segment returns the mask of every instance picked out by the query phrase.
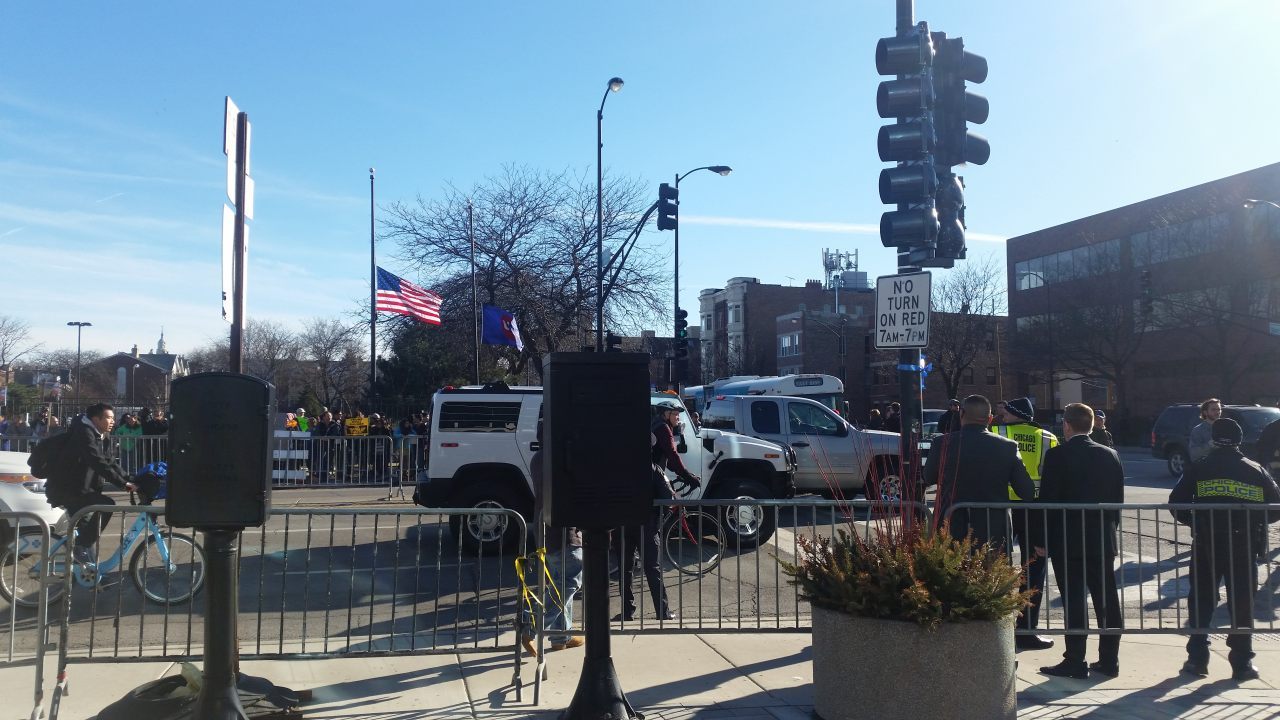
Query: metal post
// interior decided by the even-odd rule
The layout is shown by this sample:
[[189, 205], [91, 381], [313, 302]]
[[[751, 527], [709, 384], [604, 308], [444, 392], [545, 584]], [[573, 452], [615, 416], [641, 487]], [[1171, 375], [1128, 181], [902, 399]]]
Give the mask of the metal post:
[[474, 359], [475, 381], [478, 386], [481, 382], [480, 375], [480, 357], [481, 331], [479, 311], [475, 256], [475, 242], [473, 222], [473, 202], [468, 198], [468, 234], [470, 245], [470, 256], [473, 302], [473, 314], [474, 330], [473, 334], [474, 348]]
[[1048, 388], [1048, 403], [1050, 407], [1050, 422], [1051, 427], [1056, 421], [1056, 390], [1052, 316], [1051, 307], [1051, 297], [1049, 284], [1042, 274], [1041, 279], [1046, 292], [1046, 310], [1048, 337], [1048, 363], [1049, 367]]
[[238, 607], [237, 602], [236, 564], [238, 530], [206, 529], [204, 533], [208, 567], [208, 601], [206, 606], [205, 643], [205, 656], [203, 681], [193, 715], [204, 720], [247, 720], [247, 716], [240, 702], [235, 669]]
[[237, 123], [234, 237], [233, 319], [230, 338], [230, 372], [243, 373], [243, 355], [245, 312], [245, 275], [246, 267], [245, 216], [246, 183], [245, 178], [248, 149], [248, 120], [247, 113], [241, 111], [237, 116]]
[[561, 720], [600, 720], [606, 718], [625, 720], [638, 717], [628, 701], [621, 687], [611, 656], [609, 617], [608, 544], [608, 530], [584, 530], [584, 602], [586, 645], [583, 668], [578, 685], [571, 703], [561, 716]]
[[901, 36], [906, 34], [914, 28], [914, 0], [896, 0], [896, 26], [897, 34]]
[[374, 203], [375, 193], [375, 168], [369, 167], [370, 191], [370, 272], [370, 321], [371, 341], [369, 387], [369, 397], [372, 401], [376, 380], [376, 362], [377, 358], [376, 345], [376, 327], [377, 323], [376, 298], [377, 281], [376, 272], [375, 219], [375, 207]]
[[602, 181], [602, 122], [604, 101], [607, 100], [608, 92], [607, 89], [597, 114], [597, 248], [596, 307], [596, 339], [595, 346], [596, 352], [604, 352], [603, 327], [603, 308], [604, 304], [603, 285], [603, 242]]
[[74, 390], [73, 410], [78, 412], [79, 406], [80, 377], [81, 355], [81, 336], [83, 323], [76, 323], [77, 329], [77, 348], [75, 370], [75, 381], [73, 386]]
[[[673, 335], [672, 362], [670, 374], [670, 380], [671, 388], [679, 392], [679, 388], [682, 377], [680, 360], [677, 356], [675, 349], [676, 342], [675, 317], [680, 306], [679, 291], [679, 221], [677, 215], [677, 221], [673, 230], [674, 240], [673, 283], [674, 287], [673, 316]], [[679, 185], [681, 177], [678, 172], [675, 176], [676, 204], [678, 210], [679, 198]]]
[[[900, 469], [902, 488], [915, 488], [919, 433], [922, 423], [922, 403], [919, 372], [920, 354], [918, 349], [899, 351], [899, 389], [901, 410], [900, 421], [901, 430]], [[914, 0], [896, 0], [896, 31], [899, 36], [905, 36], [914, 30]], [[899, 274], [919, 269], [904, 266], [904, 255], [899, 255]], [[900, 205], [898, 209], [906, 209]]]

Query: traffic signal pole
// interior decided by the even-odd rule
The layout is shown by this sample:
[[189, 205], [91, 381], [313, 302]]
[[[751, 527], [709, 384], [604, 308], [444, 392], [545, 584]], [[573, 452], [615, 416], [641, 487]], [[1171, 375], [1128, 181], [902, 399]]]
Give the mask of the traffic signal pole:
[[[669, 372], [670, 388], [680, 393], [680, 383], [682, 379], [681, 360], [678, 356], [676, 346], [679, 342], [678, 337], [679, 329], [673, 326], [672, 358]], [[673, 229], [674, 258], [673, 277], [674, 292], [673, 297], [673, 318], [678, 312], [680, 307], [679, 288], [679, 222]], [[674, 186], [677, 192], [677, 205], [680, 179], [680, 173], [675, 173]]]
[[[899, 471], [903, 489], [916, 486], [916, 481], [919, 477], [918, 441], [922, 424], [922, 396], [920, 378], [920, 351], [916, 349], [899, 350], [898, 366], [899, 394], [901, 407], [900, 428], [900, 454], [901, 462]], [[896, 32], [899, 37], [905, 37], [914, 30], [914, 0], [896, 0]], [[908, 265], [908, 254], [898, 253], [898, 273], [918, 272], [920, 268]], [[901, 211], [909, 209], [907, 205], [899, 204], [897, 208]], [[906, 122], [899, 118], [898, 123]]]

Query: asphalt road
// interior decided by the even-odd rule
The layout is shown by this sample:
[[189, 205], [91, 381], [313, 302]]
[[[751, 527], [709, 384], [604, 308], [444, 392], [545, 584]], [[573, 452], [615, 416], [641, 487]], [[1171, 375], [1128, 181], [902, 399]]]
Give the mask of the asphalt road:
[[[522, 602], [513, 555], [476, 558], [463, 553], [452, 540], [445, 518], [420, 514], [407, 502], [386, 499], [386, 490], [360, 489], [301, 489], [275, 492], [273, 506], [310, 510], [315, 514], [274, 517], [265, 528], [245, 531], [240, 548], [239, 637], [242, 656], [494, 647], [499, 634], [511, 630]], [[655, 628], [774, 628], [807, 625], [807, 610], [782, 572], [779, 561], [794, 561], [799, 537], [832, 534], [847, 522], [841, 512], [802, 504], [818, 498], [808, 497], [797, 507], [777, 510], [778, 532], [763, 548], [736, 552], [730, 547], [716, 569], [702, 576], [683, 574], [665, 564], [664, 585], [678, 620], [659, 622], [639, 572], [635, 588], [643, 609], [637, 621], [619, 625], [622, 631], [648, 631]], [[68, 646], [76, 656], [182, 656], [198, 653], [203, 641], [207, 589], [192, 602], [167, 607], [144, 601], [132, 582], [116, 572], [98, 589], [74, 588]], [[1177, 627], [1185, 623], [1189, 535], [1164, 512], [1125, 513], [1119, 576], [1125, 613], [1131, 628]], [[1127, 502], [1165, 502], [1174, 482], [1163, 464], [1140, 451], [1125, 451]], [[37, 636], [33, 613], [20, 608], [15, 614], [0, 600], [0, 660], [5, 658], [12, 639], [15, 656], [31, 651]], [[1263, 624], [1275, 625], [1279, 572], [1273, 582], [1271, 561], [1263, 569], [1256, 616]], [[1061, 605], [1051, 576], [1046, 594], [1042, 627], [1061, 626]], [[119, 544], [123, 532], [118, 518], [104, 536], [101, 552], [109, 555]], [[867, 532], [885, 520], [870, 520], [864, 511], [853, 518], [856, 531]], [[611, 613], [620, 611], [617, 583], [610, 583]], [[366, 510], [397, 507], [403, 515], [373, 515]], [[55, 628], [62, 611], [54, 608]]]

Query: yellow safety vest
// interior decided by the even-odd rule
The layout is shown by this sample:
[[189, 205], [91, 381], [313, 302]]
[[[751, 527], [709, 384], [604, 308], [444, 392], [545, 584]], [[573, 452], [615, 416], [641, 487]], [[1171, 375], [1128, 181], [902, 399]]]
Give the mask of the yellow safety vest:
[[[1034, 425], [1026, 423], [997, 425], [992, 429], [998, 434], [1017, 442], [1021, 458], [1034, 485], [1038, 498], [1044, 459], [1049, 449], [1058, 445], [1058, 441], [1055, 435]], [[1023, 500], [1009, 487], [1009, 498], [1013, 501]]]

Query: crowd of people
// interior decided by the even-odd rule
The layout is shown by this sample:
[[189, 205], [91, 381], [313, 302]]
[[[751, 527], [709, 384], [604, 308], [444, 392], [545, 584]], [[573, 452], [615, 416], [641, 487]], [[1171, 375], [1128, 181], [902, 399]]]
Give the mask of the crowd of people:
[[[1124, 468], [1102, 417], [1086, 404], [1072, 402], [1063, 409], [1063, 441], [1034, 422], [1034, 407], [1029, 397], [1002, 402], [994, 410], [988, 398], [974, 394], [957, 403], [956, 429], [934, 438], [924, 468], [924, 485], [937, 487], [935, 511], [940, 518], [960, 503], [1027, 503], [1027, 509], [1013, 511], [958, 508], [950, 515], [949, 532], [959, 539], [970, 535], [977, 543], [1011, 554], [1016, 545], [1025, 567], [1022, 590], [1035, 592], [1018, 619], [1019, 629], [1036, 630], [1048, 564], [1052, 565], [1068, 628], [1082, 631], [1066, 635], [1063, 662], [1039, 669], [1046, 675], [1085, 679], [1092, 673], [1117, 677], [1120, 634], [1101, 634], [1098, 661], [1086, 664], [1087, 595], [1092, 601], [1098, 629], [1119, 629], [1125, 627], [1116, 578], [1120, 516], [1117, 510], [1085, 511], [1035, 507], [1050, 504], [1112, 504], [1124, 502]], [[1214, 397], [1201, 404], [1201, 423], [1192, 431], [1193, 459], [1168, 497], [1176, 520], [1192, 528], [1189, 607], [1191, 631], [1183, 673], [1206, 677], [1210, 658], [1208, 630], [1224, 582], [1232, 628], [1253, 628], [1252, 599], [1257, 586], [1257, 565], [1266, 552], [1266, 526], [1280, 519], [1280, 512], [1247, 506], [1280, 503], [1280, 489], [1265, 467], [1242, 453], [1243, 430], [1235, 420], [1221, 417], [1221, 402]], [[1229, 660], [1235, 681], [1257, 679], [1251, 633], [1228, 634]], [[1051, 648], [1053, 640], [1026, 633], [1016, 636], [1018, 648]], [[1273, 424], [1276, 444], [1259, 450], [1267, 464], [1280, 452], [1280, 423]], [[1244, 505], [1220, 511], [1213, 506]]]

